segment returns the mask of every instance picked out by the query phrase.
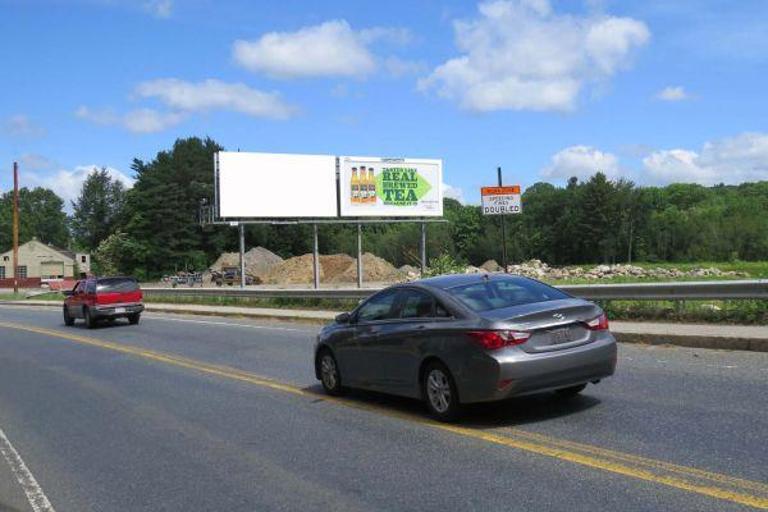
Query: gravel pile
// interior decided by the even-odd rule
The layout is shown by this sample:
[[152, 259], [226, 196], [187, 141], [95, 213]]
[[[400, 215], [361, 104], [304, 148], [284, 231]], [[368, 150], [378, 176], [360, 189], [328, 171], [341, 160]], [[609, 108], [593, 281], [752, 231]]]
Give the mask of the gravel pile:
[[[282, 258], [265, 248], [261, 247], [255, 247], [244, 253], [245, 273], [253, 278], [255, 282], [264, 282], [266, 277], [274, 266], [282, 262]], [[225, 267], [239, 267], [240, 263], [239, 258], [239, 253], [235, 252], [229, 252], [221, 254], [217, 260], [210, 266], [208, 271], [204, 274], [204, 281], [210, 281], [211, 271], [219, 272]]]
[[[395, 282], [402, 281], [406, 276], [391, 264], [387, 261], [371, 253], [364, 253], [362, 256], [363, 274], [363, 282]], [[351, 264], [343, 271], [335, 275], [328, 275], [328, 281], [336, 283], [354, 283], [357, 279], [357, 271], [356, 258], [351, 258]]]

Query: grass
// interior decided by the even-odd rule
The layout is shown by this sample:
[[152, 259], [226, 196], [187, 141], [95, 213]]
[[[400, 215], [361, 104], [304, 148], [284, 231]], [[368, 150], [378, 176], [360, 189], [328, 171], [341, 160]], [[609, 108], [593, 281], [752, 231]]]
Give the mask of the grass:
[[598, 301], [611, 319], [634, 321], [661, 321], [670, 322], [693, 323], [737, 324], [746, 325], [768, 325], [768, 300], [710, 301]]
[[358, 300], [324, 299], [311, 299], [277, 298], [272, 299], [240, 297], [215, 297], [211, 296], [191, 297], [180, 296], [176, 297], [167, 297], [145, 297], [145, 302], [152, 303], [190, 304], [262, 308], [319, 310], [342, 311], [350, 311], [358, 304]]
[[[696, 322], [727, 324], [762, 325], [768, 324], [768, 301], [749, 300], [739, 301], [601, 301], [601, 305], [608, 313], [611, 319], [620, 320], [643, 321]], [[249, 307], [260, 308], [297, 309], [341, 311], [351, 311], [358, 303], [354, 300], [316, 299], [256, 299], [236, 297], [149, 297], [145, 302]]]

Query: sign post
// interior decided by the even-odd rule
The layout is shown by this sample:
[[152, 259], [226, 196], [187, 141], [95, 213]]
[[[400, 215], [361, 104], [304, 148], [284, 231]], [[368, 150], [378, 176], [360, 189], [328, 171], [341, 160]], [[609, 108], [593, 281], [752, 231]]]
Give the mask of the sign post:
[[522, 212], [520, 185], [507, 186], [503, 186], [501, 166], [497, 168], [498, 187], [481, 187], [482, 209], [483, 215], [501, 215], [502, 254], [502, 262], [505, 273], [507, 271], [508, 262], [506, 236], [505, 215], [510, 214], [518, 214]]

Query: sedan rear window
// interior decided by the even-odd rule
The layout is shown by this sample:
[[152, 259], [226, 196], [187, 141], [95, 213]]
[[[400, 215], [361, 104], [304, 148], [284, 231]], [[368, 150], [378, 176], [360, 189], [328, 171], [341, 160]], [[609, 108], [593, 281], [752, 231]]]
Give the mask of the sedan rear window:
[[138, 290], [138, 283], [135, 279], [129, 278], [106, 278], [97, 280], [97, 292], [132, 292]]
[[446, 290], [471, 309], [480, 312], [533, 303], [571, 298], [568, 295], [554, 288], [539, 282], [523, 278], [510, 277], [502, 280], [486, 280], [482, 282], [450, 288]]

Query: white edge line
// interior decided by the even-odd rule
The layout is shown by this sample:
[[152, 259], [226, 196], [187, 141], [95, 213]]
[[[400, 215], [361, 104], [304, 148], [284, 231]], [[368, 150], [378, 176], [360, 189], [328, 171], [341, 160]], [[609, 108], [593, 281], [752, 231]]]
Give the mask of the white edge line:
[[56, 512], [33, 475], [0, 427], [0, 452], [8, 463], [18, 482], [22, 488], [33, 511], [36, 512]]
[[159, 313], [149, 311], [150, 315], [149, 317], [153, 320], [170, 321], [192, 323], [211, 325], [217, 325], [265, 330], [272, 330], [296, 332], [311, 333], [314, 331], [302, 329], [268, 326], [264, 326], [244, 324], [234, 323], [219, 321], [211, 321], [175, 318], [157, 316]]

